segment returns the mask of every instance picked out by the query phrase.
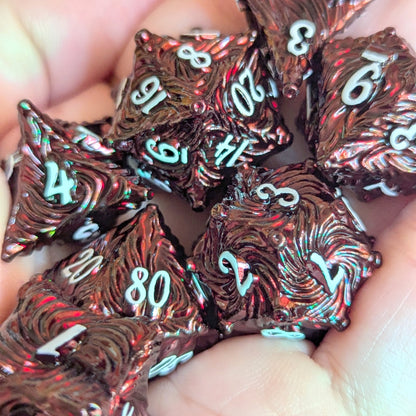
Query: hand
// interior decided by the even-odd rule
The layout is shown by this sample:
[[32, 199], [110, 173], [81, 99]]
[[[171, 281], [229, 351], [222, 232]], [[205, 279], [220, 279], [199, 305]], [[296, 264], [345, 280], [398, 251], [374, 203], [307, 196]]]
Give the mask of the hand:
[[[416, 408], [414, 375], [416, 371], [416, 345], [415, 341], [416, 303], [415, 285], [416, 261], [413, 248], [416, 243], [415, 213], [416, 203], [409, 197], [392, 199], [382, 198], [370, 204], [355, 203], [371, 234], [377, 237], [377, 249], [383, 253], [384, 264], [360, 291], [353, 303], [350, 328], [341, 333], [330, 331], [318, 348], [305, 341], [268, 340], [258, 336], [239, 337], [222, 342], [178, 368], [173, 374], [150, 383], [150, 411], [152, 415], [298, 415], [413, 415]], [[175, 36], [196, 26], [232, 33], [245, 29], [244, 17], [237, 10], [233, 0], [145, 0], [91, 0], [82, 2], [77, 0], [55, 2], [47, 0], [13, 2], [5, 0], [0, 5], [2, 32], [0, 36], [0, 85], [1, 89], [0, 156], [4, 158], [14, 151], [19, 138], [15, 107], [20, 98], [28, 98], [50, 116], [71, 121], [93, 120], [114, 112], [109, 89], [130, 72], [133, 53], [133, 35], [138, 29], [147, 28], [155, 33]], [[416, 36], [413, 29], [416, 4], [410, 0], [378, 0], [345, 32], [354, 36], [368, 35], [387, 26], [395, 26], [399, 34], [416, 48]], [[16, 290], [35, 272], [40, 272], [63, 254], [54, 247], [27, 257], [18, 257], [11, 264], [0, 263], [0, 321], [6, 318], [14, 306]], [[174, 201], [175, 206], [186, 211], [186, 220], [175, 210], [163, 208], [168, 199], [160, 197], [167, 223], [187, 248], [203, 228], [203, 216], [191, 212], [182, 201]], [[0, 189], [4, 202], [0, 213], [1, 225], [4, 230], [8, 214], [8, 190], [4, 177]], [[190, 216], [200, 224], [196, 232], [188, 225]]]

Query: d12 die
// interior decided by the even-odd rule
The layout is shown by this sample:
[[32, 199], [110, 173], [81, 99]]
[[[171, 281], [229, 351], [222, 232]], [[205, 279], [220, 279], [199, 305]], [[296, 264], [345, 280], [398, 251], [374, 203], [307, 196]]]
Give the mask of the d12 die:
[[[312, 335], [314, 331], [334, 327], [340, 331], [349, 324], [348, 313], [352, 299], [357, 290], [380, 263], [379, 253], [372, 250], [372, 242], [363, 231], [363, 225], [340, 192], [333, 189], [316, 176], [317, 171], [311, 161], [304, 164], [291, 165], [275, 170], [263, 168], [253, 169], [247, 166], [240, 169], [228, 194], [222, 202], [213, 207], [206, 232], [196, 244], [193, 255], [188, 261], [188, 267], [201, 284], [202, 293], [212, 294], [217, 310], [220, 330], [226, 335], [261, 331], [265, 335], [284, 335], [287, 330], [290, 336]], [[206, 300], [201, 295], [201, 303]]]
[[205, 206], [206, 192], [220, 185], [231, 169], [243, 162], [258, 162], [273, 152], [286, 148], [292, 140], [278, 111], [276, 84], [265, 65], [260, 52], [262, 46], [255, 32], [221, 37], [213, 35], [198, 35], [180, 40], [155, 35], [144, 30], [137, 33], [135, 58], [133, 72], [122, 89], [111, 129], [105, 140], [108, 145], [133, 154], [139, 165], [138, 173], [144, 177], [154, 178], [169, 188], [185, 196], [196, 210]]

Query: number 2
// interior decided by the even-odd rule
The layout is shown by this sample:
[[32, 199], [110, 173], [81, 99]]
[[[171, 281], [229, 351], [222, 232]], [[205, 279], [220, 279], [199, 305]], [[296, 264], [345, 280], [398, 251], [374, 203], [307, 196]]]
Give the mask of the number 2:
[[230, 268], [226, 265], [227, 261], [230, 264], [236, 280], [237, 289], [241, 296], [245, 296], [245, 295], [251, 286], [254, 281], [254, 277], [250, 270], [247, 274], [246, 280], [243, 282], [244, 276], [250, 267], [246, 262], [239, 262], [237, 258], [229, 251], [224, 251], [219, 257], [218, 265], [222, 273], [226, 274], [230, 274]]

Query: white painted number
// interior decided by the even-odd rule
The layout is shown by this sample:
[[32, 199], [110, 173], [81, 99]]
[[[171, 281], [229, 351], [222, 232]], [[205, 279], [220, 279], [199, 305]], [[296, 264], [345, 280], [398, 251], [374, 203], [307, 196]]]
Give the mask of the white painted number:
[[413, 123], [409, 128], [403, 127], [399, 127], [393, 130], [390, 135], [390, 143], [392, 147], [396, 150], [403, 150], [408, 148], [416, 139], [416, 123]]
[[78, 256], [78, 260], [62, 269], [61, 273], [64, 278], [68, 278], [68, 282], [71, 284], [77, 283], [86, 277], [91, 274], [92, 271], [101, 265], [103, 258], [101, 255], [94, 256], [94, 251], [92, 248], [88, 248], [80, 253]]
[[[231, 271], [227, 265], [228, 262], [231, 266], [233, 274], [234, 272], [238, 292], [239, 292], [241, 296], [245, 296], [245, 295], [251, 286], [254, 280], [253, 274], [249, 271], [250, 267], [244, 260], [240, 259], [240, 262], [230, 251], [224, 251], [219, 257], [218, 265], [222, 273], [229, 274]], [[243, 283], [243, 280], [246, 274], [247, 274], [245, 281]]]
[[[171, 279], [169, 273], [163, 270], [158, 271], [153, 275], [147, 291], [143, 284], [148, 280], [149, 274], [148, 269], [141, 267], [135, 267], [131, 273], [131, 279], [133, 284], [128, 287], [125, 293], [125, 299], [132, 305], [139, 305], [147, 299], [152, 307], [162, 307], [167, 302], [170, 292]], [[159, 281], [163, 281], [163, 290], [159, 300], [155, 300], [156, 290], [156, 285]]]
[[170, 374], [179, 364], [184, 363], [192, 358], [193, 354], [193, 351], [190, 351], [180, 356], [173, 355], [165, 358], [163, 360], [152, 367], [149, 372], [149, 379], [158, 376], [164, 376]]
[[379, 81], [382, 77], [383, 64], [385, 64], [389, 58], [388, 56], [371, 51], [364, 51], [361, 57], [373, 63], [364, 66], [354, 73], [348, 80], [343, 89], [341, 98], [344, 104], [351, 106], [356, 106], [361, 104], [370, 99], [375, 87], [375, 82]]
[[123, 407], [121, 416], [133, 416], [134, 414], [135, 408], [128, 402], [127, 401]]
[[325, 280], [325, 282], [320, 282], [325, 284], [330, 293], [333, 294], [344, 277], [345, 273], [343, 268], [339, 267], [336, 276], [332, 277], [324, 259], [319, 253], [313, 252], [310, 257], [310, 261], [316, 264], [320, 269]]
[[391, 188], [383, 181], [377, 183], [365, 186], [363, 189], [367, 191], [370, 191], [376, 189], [380, 189], [383, 194], [387, 196], [394, 197], [398, 196], [400, 192], [397, 192], [395, 188]]
[[216, 151], [214, 155], [215, 159], [215, 165], [218, 166], [222, 163], [225, 158], [230, 155], [234, 152], [233, 156], [230, 158], [226, 164], [226, 167], [233, 167], [238, 159], [244, 151], [249, 145], [249, 139], [244, 139], [238, 147], [230, 144], [234, 137], [232, 134], [228, 134], [224, 142], [219, 143], [216, 147]]
[[291, 206], [298, 204], [300, 198], [299, 193], [295, 190], [288, 187], [276, 188], [273, 184], [269, 183], [265, 183], [260, 185], [256, 188], [256, 192], [258, 197], [263, 200], [267, 200], [271, 198], [269, 192], [274, 196], [283, 196], [278, 199], [278, 203], [282, 206], [286, 207]]
[[[188, 149], [186, 148], [177, 149], [173, 146], [167, 143], [158, 143], [152, 139], [148, 139], [145, 144], [145, 147], [148, 153], [154, 158], [164, 163], [173, 164], [178, 163], [179, 161], [183, 164], [188, 164]], [[153, 150], [156, 145], [159, 151]]]
[[61, 347], [81, 334], [87, 330], [87, 328], [81, 324], [77, 324], [65, 330], [54, 338], [42, 346], [37, 349], [36, 354], [38, 356], [60, 357], [60, 354], [57, 350], [60, 346]]
[[160, 85], [160, 80], [155, 76], [150, 76], [144, 80], [140, 85], [138, 90], [134, 90], [131, 94], [131, 100], [133, 104], [141, 106], [141, 105], [145, 104], [141, 109], [142, 112], [147, 115], [148, 113], [168, 96], [165, 90], [159, 91]]
[[206, 52], [196, 51], [192, 46], [186, 45], [182, 45], [177, 52], [177, 56], [181, 59], [185, 60], [189, 60], [191, 66], [198, 69], [208, 67], [211, 65], [212, 60], [210, 54]]
[[287, 50], [295, 56], [299, 56], [305, 54], [309, 51], [310, 45], [305, 39], [312, 39], [316, 32], [316, 27], [314, 23], [308, 20], [299, 20], [294, 22], [290, 28], [290, 35], [291, 37], [287, 45]]
[[92, 222], [90, 218], [86, 218], [85, 223], [74, 232], [72, 238], [76, 241], [80, 241], [87, 240], [93, 237], [94, 236], [99, 234], [99, 228], [98, 224]]
[[63, 206], [73, 201], [71, 195], [71, 190], [75, 185], [74, 179], [67, 177], [65, 170], [59, 168], [55, 161], [45, 161], [46, 173], [46, 181], [44, 191], [44, 196], [47, 200], [56, 195], [60, 195], [60, 202]]
[[261, 335], [267, 338], [281, 338], [291, 340], [301, 340], [305, 339], [305, 335], [299, 332], [291, 331], [285, 331], [277, 327], [274, 328], [261, 330]]
[[[255, 110], [255, 102], [261, 103], [264, 100], [266, 95], [264, 88], [260, 85], [255, 85], [254, 80], [253, 74], [249, 68], [245, 68], [241, 73], [238, 78], [238, 82], [234, 82], [231, 86], [231, 95], [234, 103], [238, 111], [245, 117], [249, 117], [253, 115]], [[244, 84], [247, 80], [248, 82], [248, 90]]]

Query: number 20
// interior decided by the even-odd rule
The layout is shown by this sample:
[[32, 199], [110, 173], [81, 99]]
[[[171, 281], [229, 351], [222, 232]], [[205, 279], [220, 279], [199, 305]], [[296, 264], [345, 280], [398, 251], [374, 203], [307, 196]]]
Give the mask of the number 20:
[[[255, 106], [254, 102], [262, 102], [265, 98], [265, 92], [264, 88], [260, 85], [255, 85], [253, 73], [247, 68], [238, 76], [238, 82], [234, 82], [231, 86], [231, 95], [234, 103], [237, 109], [243, 116], [248, 117], [252, 116], [255, 110]], [[249, 86], [249, 90], [244, 86], [245, 80], [248, 80]]]

